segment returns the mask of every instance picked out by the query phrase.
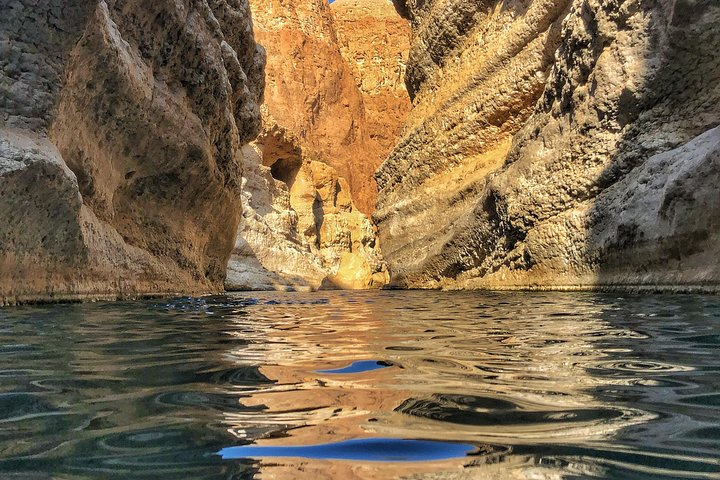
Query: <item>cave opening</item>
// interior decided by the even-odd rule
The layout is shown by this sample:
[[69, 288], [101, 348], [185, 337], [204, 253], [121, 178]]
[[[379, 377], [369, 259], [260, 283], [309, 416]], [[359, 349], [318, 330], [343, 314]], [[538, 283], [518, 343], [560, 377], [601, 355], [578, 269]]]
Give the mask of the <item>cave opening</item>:
[[302, 165], [302, 160], [297, 158], [292, 158], [288, 159], [284, 158], [279, 158], [270, 165], [270, 169], [272, 177], [277, 180], [282, 182], [290, 189], [293, 185], [300, 169]]

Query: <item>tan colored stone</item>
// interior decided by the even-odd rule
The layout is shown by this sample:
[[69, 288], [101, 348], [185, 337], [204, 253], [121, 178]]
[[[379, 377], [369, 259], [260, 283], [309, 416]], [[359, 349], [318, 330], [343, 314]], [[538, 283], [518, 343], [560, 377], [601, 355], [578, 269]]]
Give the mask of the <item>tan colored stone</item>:
[[612, 0], [554, 0], [473, 2], [408, 0], [399, 2], [414, 27], [406, 82], [415, 101], [402, 140], [378, 172], [379, 197], [376, 215], [385, 254], [397, 285], [417, 287], [480, 288], [594, 288], [599, 287], [701, 288], [718, 289], [720, 273], [717, 263], [719, 205], [715, 194], [718, 171], [717, 127], [720, 122], [720, 60], [712, 53], [720, 47], [720, 6], [710, 0], [660, 1], [652, 5], [634, 0], [619, 3]]
[[[380, 156], [378, 148], [369, 136], [363, 98], [350, 68], [340, 53], [334, 22], [330, 8], [325, 0], [313, 0], [298, 2], [287, 0], [252, 0], [251, 4], [257, 40], [267, 49], [266, 85], [264, 112], [266, 129], [278, 128], [293, 136], [304, 158], [323, 162], [331, 166], [349, 182], [354, 200], [367, 214], [372, 210], [376, 193], [372, 167]], [[271, 152], [266, 150], [266, 155], [270, 158]]]
[[364, 289], [381, 287], [389, 280], [386, 268], [379, 251], [376, 230], [366, 215], [357, 210], [350, 197], [347, 184], [332, 168], [320, 162], [308, 161], [287, 161], [288, 172], [278, 171], [279, 165], [275, 165], [275, 175], [285, 180], [274, 179], [272, 169], [263, 165], [261, 146], [255, 145], [245, 149], [246, 165], [243, 199], [244, 212], [235, 251], [229, 263], [226, 283], [227, 289], [258, 290], [284, 289], [299, 290], [316, 290], [322, 288]]
[[[376, 230], [366, 213], [373, 209], [375, 194], [373, 172], [384, 154], [369, 132], [381, 130], [380, 125], [389, 121], [387, 116], [370, 121], [365, 109], [369, 99], [382, 103], [382, 99], [407, 95], [402, 87], [388, 82], [382, 69], [368, 70], [367, 75], [381, 80], [382, 86], [370, 91], [361, 90], [363, 72], [342, 55], [333, 13], [324, 0], [297, 3], [277, 0], [252, 0], [252, 5], [258, 39], [268, 48], [267, 87], [263, 109], [264, 128], [258, 139], [246, 178], [244, 200], [246, 214], [239, 230], [235, 253], [231, 259], [226, 286], [230, 289], [259, 289], [376, 288], [385, 284], [389, 277], [380, 253]], [[381, 32], [387, 27], [402, 21], [392, 7], [368, 1], [369, 13], [362, 17], [364, 28], [357, 36], [374, 31], [373, 42], [363, 44], [362, 48], [377, 50]], [[393, 56], [385, 65], [397, 74], [402, 43], [392, 42]], [[392, 127], [383, 131], [386, 139], [396, 138], [400, 120], [396, 120]], [[287, 218], [293, 221], [278, 222], [277, 218]]]
[[263, 88], [263, 52], [254, 42], [248, 6], [245, 0], [202, 1], [114, 2], [84, 0], [35, 2], [21, 0], [0, 6], [0, 217], [0, 302], [220, 290], [240, 215], [241, 145], [255, 137], [259, 127], [259, 102]]
[[369, 164], [371, 176], [395, 146], [400, 136], [411, 105], [404, 81], [406, 64], [410, 46], [411, 31], [409, 22], [399, 16], [391, 0], [337, 0], [331, 4], [341, 52], [351, 68], [363, 97], [367, 127], [371, 139], [379, 145], [380, 152], [376, 162]]

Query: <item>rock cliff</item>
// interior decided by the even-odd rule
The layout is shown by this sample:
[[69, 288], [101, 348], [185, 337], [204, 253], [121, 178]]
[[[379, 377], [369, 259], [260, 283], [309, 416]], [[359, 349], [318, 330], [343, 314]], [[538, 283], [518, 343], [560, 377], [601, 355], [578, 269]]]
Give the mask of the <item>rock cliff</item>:
[[375, 144], [370, 140], [362, 95], [358, 88], [352, 71], [341, 55], [331, 9], [325, 0], [294, 2], [287, 0], [251, 0], [251, 5], [257, 41], [266, 48], [268, 61], [266, 69], [265, 122], [294, 134], [304, 157], [328, 164], [349, 182], [353, 197], [366, 213], [371, 213], [376, 193], [373, 172], [379, 153]]
[[[387, 271], [380, 255], [376, 230], [366, 214], [373, 209], [376, 190], [373, 173], [398, 136], [404, 114], [410, 107], [406, 92], [397, 77], [402, 71], [402, 36], [392, 36], [404, 22], [389, 3], [367, 0], [347, 5], [354, 8], [362, 5], [362, 28], [350, 28], [343, 37], [338, 34], [338, 22], [325, 0], [298, 2], [275, 0], [251, 0], [257, 40], [267, 47], [266, 94], [262, 109], [264, 126], [258, 140], [248, 152], [248, 167], [245, 174], [243, 200], [245, 208], [235, 251], [230, 261], [226, 286], [230, 289], [316, 289], [321, 287], [374, 288], [387, 283]], [[393, 49], [380, 64], [374, 62], [386, 47]], [[408, 26], [404, 31], [405, 42], [410, 43]], [[364, 69], [361, 58], [369, 59]]]
[[305, 160], [300, 156], [285, 158], [268, 167], [263, 162], [265, 145], [258, 142], [246, 148], [246, 168], [243, 181], [243, 217], [235, 249], [229, 263], [226, 285], [229, 290], [315, 290], [323, 288], [361, 289], [382, 287], [389, 279], [385, 264], [382, 260], [377, 242], [377, 231], [368, 217], [357, 209], [352, 200], [348, 183], [332, 167], [320, 162]]
[[380, 151], [376, 161], [372, 166], [373, 173], [396, 145], [411, 107], [410, 100], [404, 82], [406, 64], [410, 48], [411, 31], [409, 22], [399, 16], [391, 0], [337, 0], [331, 4], [341, 52], [352, 71], [363, 97], [367, 127], [370, 138], [378, 144]]
[[14, 0], [0, 4], [0, 218], [0, 302], [168, 292], [218, 291], [221, 287], [240, 217], [241, 146], [255, 137], [260, 125], [259, 103], [263, 88], [264, 51], [255, 44], [247, 0], [157, 1], [52, 0], [44, 1]]
[[397, 286], [466, 288], [573, 288], [626, 286], [718, 288], [720, 268], [716, 260], [720, 249], [720, 197], [716, 191], [720, 176], [720, 63], [720, 6], [715, 0], [518, 0], [467, 2], [456, 0], [399, 0], [398, 6], [414, 25], [406, 82], [415, 103], [400, 143], [377, 173], [379, 195], [376, 216], [384, 252]]

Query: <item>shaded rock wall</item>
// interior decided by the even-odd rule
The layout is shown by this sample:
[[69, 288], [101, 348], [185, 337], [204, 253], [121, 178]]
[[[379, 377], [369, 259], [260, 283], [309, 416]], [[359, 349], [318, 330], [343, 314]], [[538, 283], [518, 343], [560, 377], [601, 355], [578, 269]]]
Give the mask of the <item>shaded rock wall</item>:
[[378, 222], [385, 256], [398, 286], [469, 288], [575, 288], [599, 286], [668, 286], [717, 288], [720, 272], [717, 262], [720, 197], [717, 193], [720, 104], [720, 60], [714, 53], [720, 46], [720, 6], [712, 0], [558, 0], [461, 2], [452, 0], [421, 1], [399, 1], [414, 28], [406, 82], [415, 102], [402, 141], [378, 171]]
[[0, 302], [148, 293], [214, 291], [220, 289], [240, 216], [241, 145], [254, 138], [259, 128], [259, 103], [263, 88], [263, 51], [254, 42], [249, 10], [245, 0], [172, 1], [13, 1], [0, 6], [0, 218]]

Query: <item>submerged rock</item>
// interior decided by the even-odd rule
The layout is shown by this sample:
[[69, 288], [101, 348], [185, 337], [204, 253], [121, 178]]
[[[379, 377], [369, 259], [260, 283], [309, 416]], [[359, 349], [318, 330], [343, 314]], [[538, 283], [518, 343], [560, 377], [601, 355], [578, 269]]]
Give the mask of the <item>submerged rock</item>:
[[264, 53], [254, 40], [247, 0], [123, 2], [81, 0], [41, 2], [18, 0], [0, 6], [0, 218], [0, 302], [173, 292], [220, 291], [240, 216], [241, 146], [255, 137], [260, 127], [259, 101], [262, 96]]
[[564, 288], [641, 285], [717, 288], [720, 278], [718, 262], [720, 203], [716, 185], [720, 174], [718, 130], [720, 123], [720, 59], [715, 53], [720, 46], [720, 5], [711, 0], [643, 2], [639, 0], [427, 1], [406, 0], [397, 2], [414, 27], [406, 81], [415, 102], [400, 143], [377, 173], [379, 190], [377, 220], [385, 256], [398, 286], [468, 288]]

